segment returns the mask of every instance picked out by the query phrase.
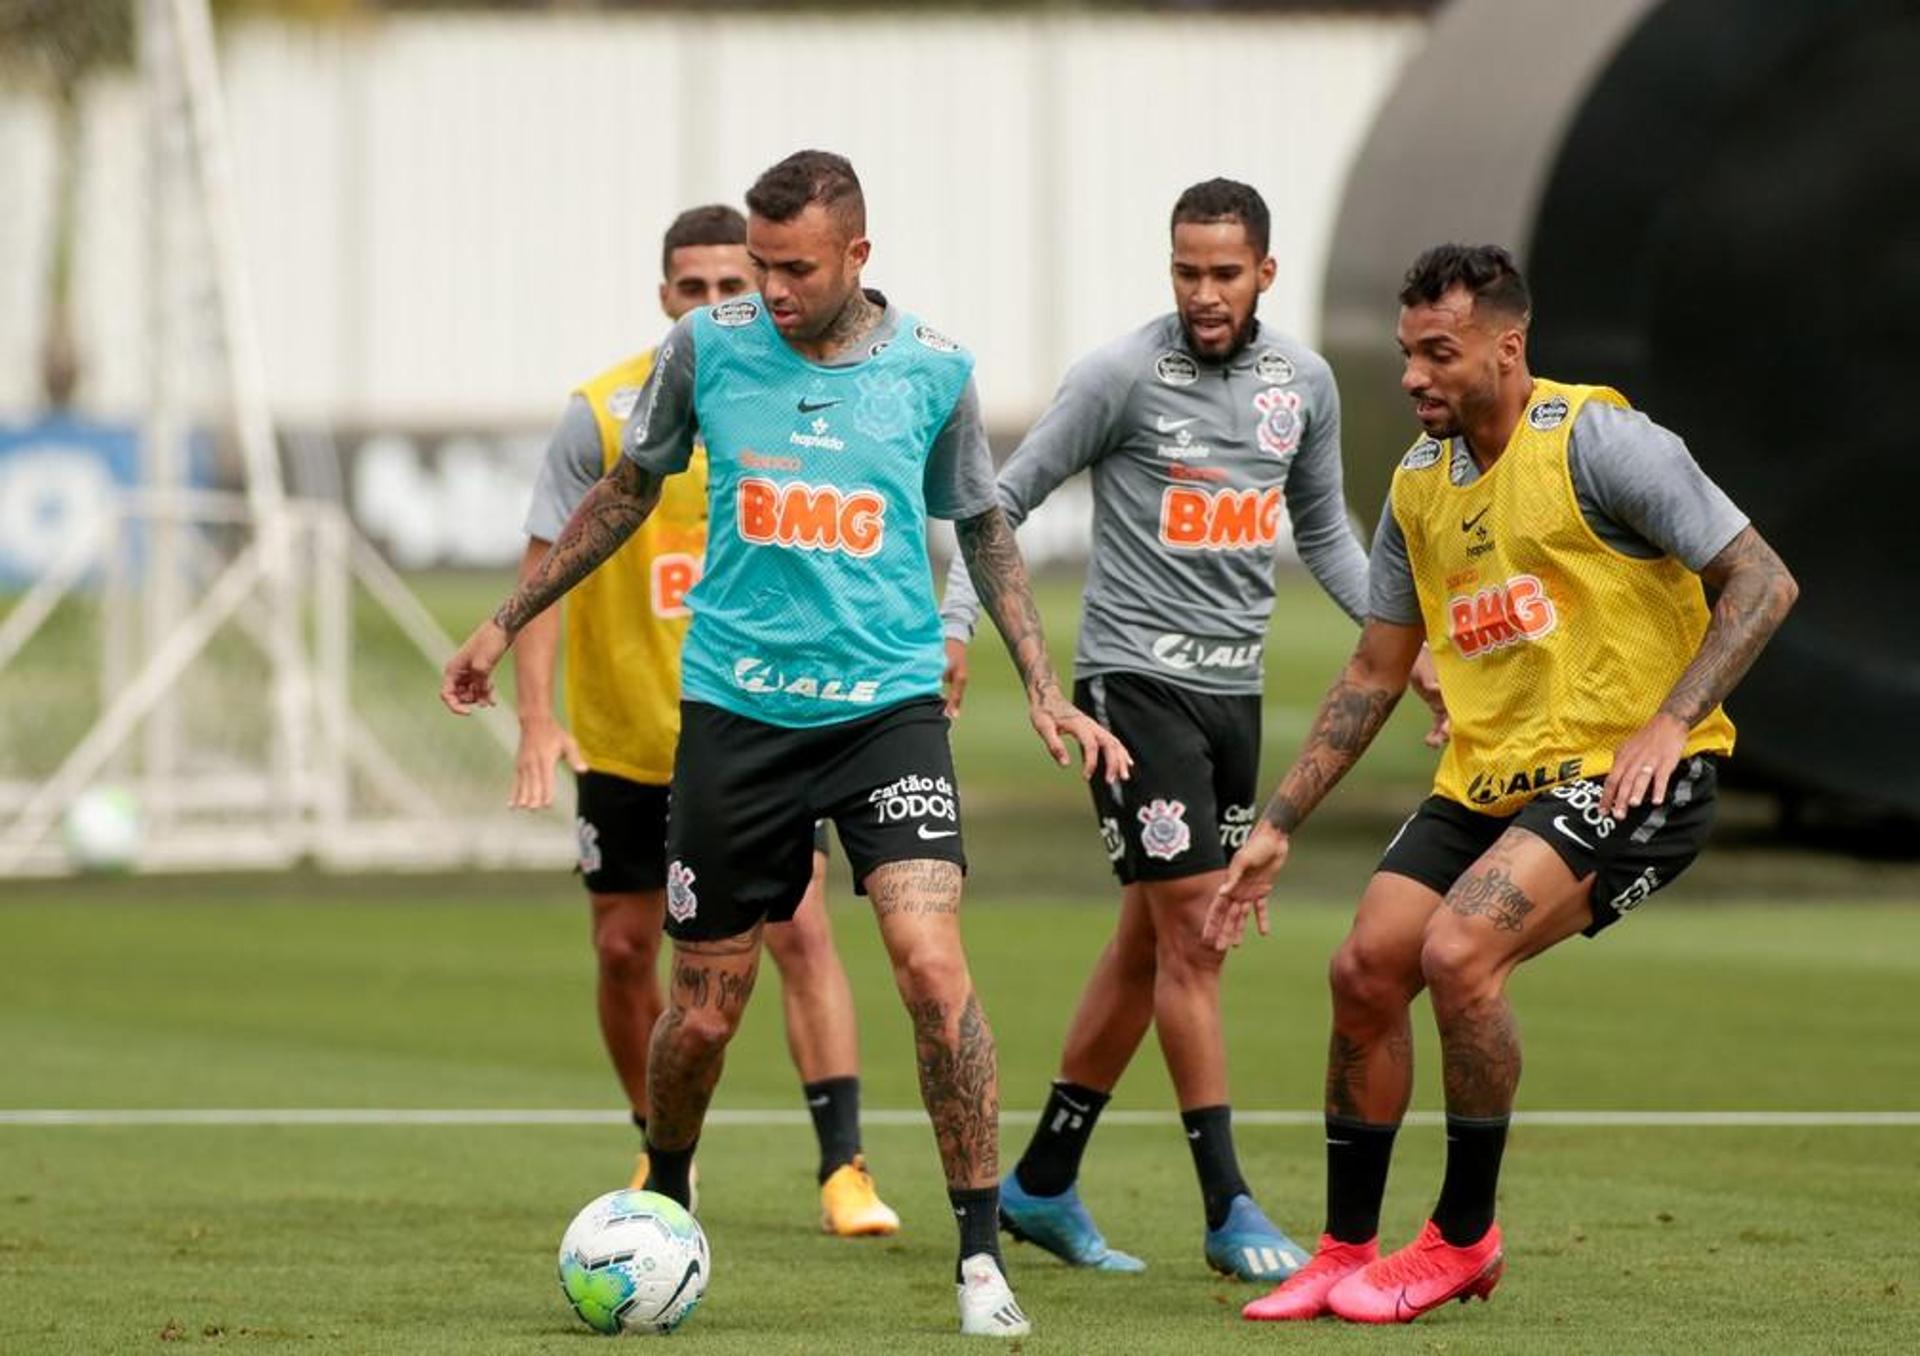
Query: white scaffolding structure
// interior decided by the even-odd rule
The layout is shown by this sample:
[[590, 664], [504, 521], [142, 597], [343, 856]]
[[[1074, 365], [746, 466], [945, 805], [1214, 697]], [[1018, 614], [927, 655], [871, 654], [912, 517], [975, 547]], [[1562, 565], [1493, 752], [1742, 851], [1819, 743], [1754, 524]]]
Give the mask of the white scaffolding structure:
[[[31, 729], [58, 749], [47, 768], [8, 758], [0, 773], [0, 876], [72, 870], [56, 831], [67, 808], [88, 787], [108, 780], [137, 790], [144, 822], [136, 869], [278, 868], [309, 861], [330, 869], [565, 863], [568, 834], [559, 815], [514, 815], [504, 805], [516, 734], [504, 713], [487, 710], [476, 724], [443, 716], [433, 696], [437, 668], [455, 644], [334, 502], [288, 497], [282, 482], [241, 241], [212, 28], [206, 0], [137, 0], [149, 132], [149, 324], [152, 388], [141, 439], [145, 486], [117, 497], [0, 619], [0, 685], [12, 736]], [[189, 370], [198, 338], [212, 335], [218, 423], [239, 452], [240, 490], [214, 493], [188, 487]], [[66, 738], [60, 715], [84, 700], [73, 669], [31, 663], [91, 610], [96, 614], [98, 686], [91, 717]], [[394, 637], [377, 672], [356, 661], [356, 637], [381, 629]]]

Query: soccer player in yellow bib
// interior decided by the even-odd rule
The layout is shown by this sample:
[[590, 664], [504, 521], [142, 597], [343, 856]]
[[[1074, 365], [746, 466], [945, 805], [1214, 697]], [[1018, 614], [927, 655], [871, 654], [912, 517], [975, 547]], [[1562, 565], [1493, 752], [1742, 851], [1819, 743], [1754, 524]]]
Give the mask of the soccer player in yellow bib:
[[[592, 903], [593, 940], [599, 958], [598, 1009], [603, 1038], [644, 1137], [650, 1034], [665, 1004], [658, 971], [665, 903], [667, 795], [680, 719], [680, 653], [689, 615], [684, 597], [700, 576], [708, 532], [705, 453], [697, 450], [687, 473], [665, 481], [660, 506], [618, 553], [574, 590], [566, 605], [566, 707], [572, 733], [554, 717], [553, 678], [561, 628], [558, 607], [543, 612], [523, 630], [515, 660], [521, 737], [511, 804], [536, 809], [552, 802], [555, 764], [564, 759], [578, 775], [579, 866]], [[861, 1151], [855, 1019], [850, 985], [832, 940], [823, 894], [826, 834], [817, 828], [812, 879], [792, 921], [766, 927], [766, 945], [781, 973], [787, 1040], [819, 1138], [822, 1227], [840, 1236], [893, 1234], [899, 1218], [879, 1197]], [[580, 500], [618, 458], [621, 429], [654, 363], [651, 349], [597, 375], [576, 390], [547, 450], [527, 522], [528, 544], [519, 575], [523, 582], [537, 566]], [[660, 303], [670, 319], [753, 290], [743, 216], [730, 206], [690, 208], [673, 222], [663, 241]], [[642, 1151], [632, 1181], [643, 1186], [649, 1165]]]
[[[1505, 249], [1446, 245], [1426, 252], [1409, 271], [1399, 300], [1404, 389], [1425, 432], [1399, 464], [1370, 558], [1369, 617], [1356, 650], [1321, 706], [1306, 743], [1226, 874], [1206, 926], [1217, 947], [1239, 944], [1250, 911], [1266, 931], [1266, 899], [1300, 823], [1361, 755], [1400, 697], [1423, 639], [1432, 648], [1453, 727], [1432, 793], [1391, 842], [1330, 965], [1334, 1020], [1326, 1080], [1327, 1222], [1315, 1257], [1290, 1280], [1242, 1311], [1251, 1320], [1309, 1319], [1330, 1312], [1357, 1322], [1406, 1322], [1448, 1300], [1490, 1295], [1505, 1265], [1494, 1197], [1522, 1055], [1505, 984], [1517, 965], [1580, 933], [1592, 936], [1638, 907], [1694, 861], [1712, 816], [1717, 762], [1732, 752], [1735, 730], [1720, 706], [1789, 611], [1798, 589], [1778, 556], [1669, 432], [1631, 410], [1617, 391], [1532, 377], [1525, 352], [1531, 305], [1525, 281]], [[1375, 1237], [1391, 1148], [1412, 1089], [1410, 1003], [1425, 988], [1441, 1035], [1448, 1151], [1438, 1203], [1416, 1241], [1383, 1258]]]

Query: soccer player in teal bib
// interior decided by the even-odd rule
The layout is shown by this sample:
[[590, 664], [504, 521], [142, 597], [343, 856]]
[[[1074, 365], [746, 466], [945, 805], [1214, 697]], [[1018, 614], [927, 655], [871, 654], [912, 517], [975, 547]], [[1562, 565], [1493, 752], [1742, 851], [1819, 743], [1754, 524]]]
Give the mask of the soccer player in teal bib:
[[998, 1087], [993, 1041], [968, 972], [957, 920], [965, 858], [941, 686], [945, 658], [926, 557], [926, 517], [950, 518], [981, 602], [1004, 636], [1028, 695], [1031, 723], [1057, 762], [1070, 762], [1064, 737], [1080, 745], [1082, 773], [1124, 780], [1131, 764], [1123, 745], [1062, 695], [1013, 534], [997, 504], [969, 355], [951, 340], [859, 284], [869, 250], [861, 185], [844, 157], [803, 150], [767, 170], [748, 193], [748, 247], [761, 291], [689, 314], [668, 334], [624, 433], [622, 458], [583, 499], [542, 563], [446, 665], [441, 699], [459, 714], [493, 699], [491, 674], [521, 628], [619, 547], [657, 503], [663, 478], [686, 467], [696, 432], [708, 446], [710, 521], [705, 573], [687, 598], [694, 615], [683, 653], [682, 714], [668, 829], [667, 931], [675, 946], [669, 1006], [655, 1026], [649, 1072], [649, 1188], [687, 1202], [689, 1166], [723, 1058], [755, 982], [763, 924], [791, 917], [810, 876], [813, 822], [833, 818], [861, 891], [870, 897], [914, 1031], [919, 1076], [961, 1236], [955, 1278], [963, 1334], [1014, 1337], [1031, 1330], [1006, 1281], [998, 1244]]

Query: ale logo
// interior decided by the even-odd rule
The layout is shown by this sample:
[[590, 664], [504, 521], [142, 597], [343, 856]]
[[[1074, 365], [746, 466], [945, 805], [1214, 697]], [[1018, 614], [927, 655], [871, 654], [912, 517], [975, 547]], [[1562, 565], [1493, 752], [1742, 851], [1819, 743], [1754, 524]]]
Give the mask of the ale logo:
[[1164, 490], [1159, 534], [1161, 542], [1171, 548], [1193, 550], [1232, 550], [1271, 546], [1277, 538], [1282, 496], [1279, 488], [1211, 491], [1177, 485]]
[[737, 493], [738, 528], [742, 538], [753, 545], [774, 545], [810, 551], [839, 551], [859, 558], [873, 555], [883, 543], [886, 502], [879, 493], [867, 489], [844, 490], [832, 485], [816, 486], [798, 481], [779, 483], [755, 476], [740, 480]]
[[1556, 629], [1558, 614], [1541, 581], [1533, 575], [1521, 575], [1469, 595], [1457, 595], [1448, 600], [1452, 644], [1462, 658], [1470, 659], [1526, 641], [1537, 641]]

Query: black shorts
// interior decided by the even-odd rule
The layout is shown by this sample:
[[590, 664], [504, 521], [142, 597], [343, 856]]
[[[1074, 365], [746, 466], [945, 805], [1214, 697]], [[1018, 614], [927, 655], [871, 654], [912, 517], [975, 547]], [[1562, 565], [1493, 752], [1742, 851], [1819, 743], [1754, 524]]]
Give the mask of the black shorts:
[[[666, 786], [640, 783], [617, 775], [590, 770], [577, 776], [576, 830], [578, 845], [577, 870], [590, 893], [603, 894], [651, 892], [662, 889], [667, 881], [666, 854], [669, 790]], [[815, 826], [814, 851], [828, 852], [828, 837], [824, 820]]]
[[770, 725], [703, 703], [684, 700], [667, 835], [667, 934], [680, 940], [708, 940], [739, 935], [761, 920], [783, 922], [792, 919], [810, 878], [817, 820], [835, 822], [859, 892], [872, 869], [895, 861], [939, 859], [965, 866], [959, 806], [943, 705], [938, 696], [910, 701], [852, 721], [802, 730]]
[[1244, 843], [1254, 822], [1262, 710], [1257, 694], [1217, 695], [1199, 692], [1143, 675], [1115, 672], [1078, 680], [1073, 700], [1119, 738], [1134, 758], [1131, 779], [1115, 786], [1096, 776], [1091, 784], [1094, 807], [1109, 860], [1121, 883], [1181, 878], [1223, 868], [1235, 850]]
[[1407, 876], [1445, 895], [1464, 871], [1510, 826], [1523, 827], [1551, 846], [1577, 878], [1593, 874], [1590, 898], [1591, 924], [1582, 931], [1589, 937], [1614, 923], [1677, 878], [1691, 865], [1703, 847], [1714, 816], [1719, 759], [1703, 754], [1681, 760], [1662, 805], [1644, 804], [1616, 822], [1598, 809], [1603, 780], [1581, 779], [1552, 786], [1510, 816], [1488, 816], [1437, 795], [1426, 800], [1390, 843], [1377, 869]]

